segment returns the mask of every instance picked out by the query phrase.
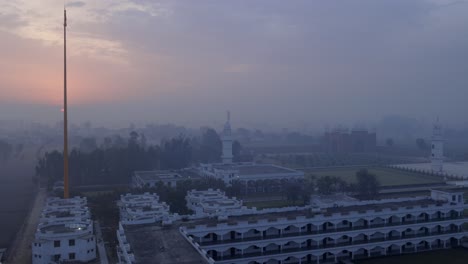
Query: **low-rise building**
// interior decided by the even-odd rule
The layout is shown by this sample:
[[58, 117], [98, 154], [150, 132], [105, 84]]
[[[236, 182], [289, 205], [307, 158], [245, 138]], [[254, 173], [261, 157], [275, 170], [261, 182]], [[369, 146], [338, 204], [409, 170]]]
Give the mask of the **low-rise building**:
[[236, 181], [242, 184], [245, 192], [264, 192], [268, 191], [272, 192], [281, 190], [286, 182], [299, 181], [304, 181], [304, 172], [271, 164], [260, 164], [249, 162], [244, 163], [228, 163], [224, 164], [220, 163], [210, 164], [201, 164], [198, 171], [201, 176], [214, 178], [223, 180], [226, 185], [230, 186]]
[[239, 264], [262, 263], [266, 264], [281, 263], [335, 263], [339, 261], [351, 261], [355, 259], [432, 250], [460, 245], [461, 239], [468, 235], [468, 231], [463, 227], [468, 221], [464, 213], [468, 206], [463, 199], [463, 193], [432, 190], [431, 195], [408, 199], [403, 198], [373, 201], [348, 201], [348, 204], [323, 208], [318, 212], [314, 212], [311, 208], [283, 213], [255, 214], [229, 217], [226, 222], [213, 219], [205, 219], [180, 227], [180, 232], [192, 245], [208, 263], [234, 263]]
[[122, 224], [127, 225], [149, 224], [168, 220], [171, 216], [169, 210], [169, 206], [163, 202], [159, 202], [159, 197], [157, 194], [146, 193], [142, 194], [129, 194], [121, 195], [121, 198], [118, 202], [120, 213], [120, 220]]
[[186, 198], [186, 202], [187, 208], [191, 209], [198, 216], [227, 216], [231, 213], [238, 212], [238, 213], [243, 209], [247, 209], [242, 206], [242, 201], [238, 200], [234, 197], [230, 198], [226, 196], [225, 192], [218, 189], [210, 189], [201, 191], [197, 190], [192, 190], [187, 193]]
[[157, 186], [157, 184], [163, 184], [169, 187], [175, 188], [179, 182], [189, 180], [195, 180], [200, 177], [189, 168], [185, 169], [174, 171], [163, 171], [159, 170], [147, 171], [135, 171], [132, 176], [132, 182], [131, 186], [134, 188], [152, 188]]
[[75, 197], [70, 199], [52, 198], [47, 199], [45, 207], [41, 214], [39, 223], [32, 246], [32, 264], [43, 264], [67, 262], [88, 262], [96, 258], [96, 242], [93, 228], [93, 224], [91, 220], [89, 210], [86, 206], [86, 198]]

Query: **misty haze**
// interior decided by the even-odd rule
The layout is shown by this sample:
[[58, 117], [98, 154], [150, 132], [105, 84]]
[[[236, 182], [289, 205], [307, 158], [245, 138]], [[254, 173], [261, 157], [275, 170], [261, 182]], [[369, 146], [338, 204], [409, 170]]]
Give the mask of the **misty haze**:
[[156, 263], [259, 264], [350, 263], [363, 264], [468, 263], [468, 103], [468, 0], [364, 0], [360, 1], [208, 0], [50, 0], [0, 1], [0, 264], [102, 263], [137, 264]]

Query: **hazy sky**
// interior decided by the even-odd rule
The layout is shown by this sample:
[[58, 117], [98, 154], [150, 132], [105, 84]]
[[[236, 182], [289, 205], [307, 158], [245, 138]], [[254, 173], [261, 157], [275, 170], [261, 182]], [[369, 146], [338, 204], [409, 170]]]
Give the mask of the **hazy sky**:
[[[350, 1], [318, 0], [166, 0], [92, 0], [86, 1], [68, 1], [69, 84], [70, 118], [77, 123], [87, 119], [97, 123], [127, 123], [133, 120], [197, 125], [223, 121], [227, 109], [231, 110], [235, 124], [244, 125], [267, 123], [279, 126], [297, 126], [303, 124], [330, 124], [375, 121], [386, 115], [400, 115], [430, 119], [438, 115], [447, 122], [464, 122], [468, 108], [468, 2], [460, 0], [357, 0]], [[0, 119], [16, 119], [55, 121], [61, 119], [63, 43], [63, 0], [0, 0]]]

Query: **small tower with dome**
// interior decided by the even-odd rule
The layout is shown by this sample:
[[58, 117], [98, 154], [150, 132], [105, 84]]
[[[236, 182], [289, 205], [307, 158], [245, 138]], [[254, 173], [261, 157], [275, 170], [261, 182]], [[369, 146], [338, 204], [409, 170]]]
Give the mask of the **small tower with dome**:
[[230, 113], [228, 110], [227, 115], [227, 120], [224, 126], [221, 139], [222, 139], [222, 163], [227, 164], [228, 164], [232, 163], [233, 155], [232, 150], [232, 146], [233, 142], [231, 129], [230, 120]]
[[443, 171], [443, 143], [444, 143], [442, 127], [440, 123], [438, 117], [437, 120], [433, 127], [432, 139], [431, 148], [431, 167], [432, 171], [438, 173], [442, 173]]

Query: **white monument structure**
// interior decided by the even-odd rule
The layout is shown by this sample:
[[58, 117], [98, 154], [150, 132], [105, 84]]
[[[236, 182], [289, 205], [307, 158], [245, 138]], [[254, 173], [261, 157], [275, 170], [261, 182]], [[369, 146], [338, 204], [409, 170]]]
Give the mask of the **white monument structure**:
[[233, 157], [232, 148], [233, 142], [231, 130], [230, 119], [230, 113], [228, 110], [227, 115], [227, 121], [224, 126], [224, 131], [223, 129], [221, 140], [222, 138], [222, 163], [224, 164], [228, 164], [232, 163]]
[[444, 141], [443, 138], [442, 127], [440, 124], [438, 118], [435, 124], [434, 123], [433, 130], [431, 148], [431, 168], [433, 172], [442, 173], [443, 171], [443, 145]]

